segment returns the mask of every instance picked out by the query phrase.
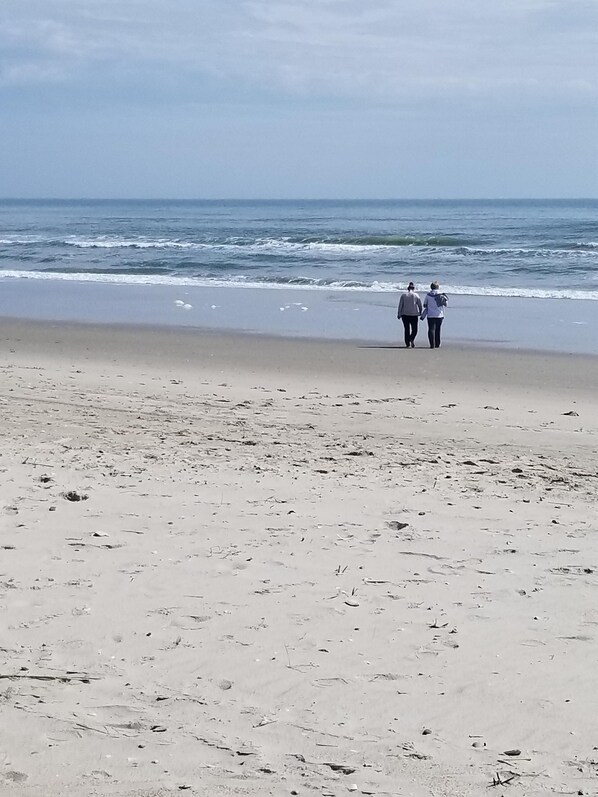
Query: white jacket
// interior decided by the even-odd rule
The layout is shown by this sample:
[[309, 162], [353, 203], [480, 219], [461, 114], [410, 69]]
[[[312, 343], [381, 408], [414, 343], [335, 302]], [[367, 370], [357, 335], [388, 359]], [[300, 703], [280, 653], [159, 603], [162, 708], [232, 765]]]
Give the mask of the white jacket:
[[444, 318], [445, 313], [444, 312], [445, 308], [438, 304], [435, 297], [441, 293], [439, 290], [431, 290], [426, 295], [424, 299], [424, 309], [427, 309], [427, 316], [430, 318]]

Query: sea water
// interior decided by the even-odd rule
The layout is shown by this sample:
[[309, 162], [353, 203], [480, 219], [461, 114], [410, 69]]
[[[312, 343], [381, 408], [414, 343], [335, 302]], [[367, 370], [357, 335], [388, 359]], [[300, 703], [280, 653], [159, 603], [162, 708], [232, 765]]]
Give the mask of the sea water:
[[[165, 317], [181, 324], [181, 307], [188, 305], [184, 324], [239, 328], [214, 311], [230, 302], [217, 297], [229, 296], [237, 308], [260, 307], [241, 326], [256, 331], [334, 335], [334, 330], [315, 322], [314, 308], [323, 308], [324, 295], [329, 317], [370, 309], [372, 317], [383, 311], [390, 319], [397, 293], [412, 279], [423, 292], [434, 278], [451, 297], [450, 309], [465, 312], [445, 325], [461, 339], [497, 341], [526, 336], [525, 328], [505, 336], [503, 322], [533, 316], [537, 342], [549, 337], [550, 317], [562, 317], [564, 326], [592, 326], [594, 302], [598, 301], [598, 200], [489, 201], [340, 201], [4, 200], [0, 202], [0, 290], [6, 298], [0, 309], [4, 315], [19, 305], [19, 297], [35, 297], [35, 316], [64, 316], [59, 300], [88, 285], [76, 317], [114, 321], [114, 306], [132, 304], [115, 320], [163, 320], [155, 310], [143, 319], [143, 302], [169, 302]], [[354, 315], [339, 337], [388, 339], [393, 333], [365, 327]], [[497, 314], [497, 324], [483, 336], [475, 328], [486, 309]], [[582, 349], [593, 351], [598, 343], [587, 344], [587, 329], [567, 330], [586, 340]], [[526, 299], [525, 303], [498, 304], [489, 297]], [[279, 314], [276, 323], [266, 320], [265, 307]], [[196, 317], [197, 303], [213, 313]], [[136, 291], [141, 286], [161, 288], [163, 292]], [[233, 301], [239, 289], [253, 289]], [[100, 284], [111, 287], [107, 294], [99, 291]], [[310, 312], [302, 321], [288, 319]], [[546, 335], [536, 326], [546, 325]], [[42, 311], [47, 296], [48, 312]]]

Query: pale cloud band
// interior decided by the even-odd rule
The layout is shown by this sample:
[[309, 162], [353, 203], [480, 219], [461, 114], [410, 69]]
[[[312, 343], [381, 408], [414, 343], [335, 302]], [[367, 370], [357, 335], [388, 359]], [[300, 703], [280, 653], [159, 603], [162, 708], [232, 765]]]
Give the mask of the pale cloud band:
[[24, 88], [45, 85], [65, 88], [89, 79], [96, 86], [104, 80], [123, 89], [148, 81], [149, 90], [175, 86], [178, 95], [194, 100], [205, 82], [220, 87], [224, 100], [231, 86], [242, 86], [246, 92], [267, 92], [284, 97], [358, 99], [379, 104], [407, 98], [418, 100], [465, 97], [490, 99], [507, 95], [526, 101], [558, 97], [584, 101], [598, 95], [598, 4], [592, 0], [504, 0], [494, 3], [477, 0], [370, 0], [367, 4], [350, 0], [61, 0], [4, 0], [0, 14], [0, 86]]

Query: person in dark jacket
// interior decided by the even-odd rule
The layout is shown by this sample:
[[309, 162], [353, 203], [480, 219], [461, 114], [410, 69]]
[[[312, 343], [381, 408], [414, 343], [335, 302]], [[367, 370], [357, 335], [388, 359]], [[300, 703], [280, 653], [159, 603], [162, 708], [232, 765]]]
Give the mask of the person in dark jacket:
[[407, 287], [407, 291], [402, 294], [400, 298], [397, 315], [398, 319], [402, 320], [404, 327], [405, 348], [415, 348], [414, 342], [417, 335], [418, 327], [418, 320], [423, 310], [422, 302], [419, 296], [415, 291], [415, 285], [411, 281]]

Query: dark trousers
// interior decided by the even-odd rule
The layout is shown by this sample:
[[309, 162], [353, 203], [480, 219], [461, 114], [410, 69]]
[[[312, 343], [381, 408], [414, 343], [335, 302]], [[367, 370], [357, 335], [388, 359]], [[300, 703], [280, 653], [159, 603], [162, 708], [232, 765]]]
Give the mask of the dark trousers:
[[432, 318], [428, 317], [428, 339], [431, 348], [436, 348], [441, 346], [441, 327], [443, 318]]
[[404, 327], [404, 335], [405, 345], [408, 347], [413, 343], [417, 335], [418, 327], [418, 315], [411, 316], [407, 315], [402, 315], [401, 317]]

